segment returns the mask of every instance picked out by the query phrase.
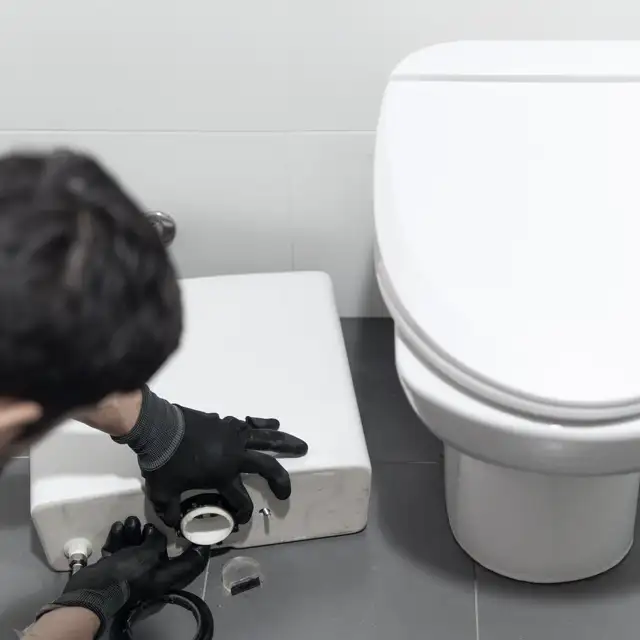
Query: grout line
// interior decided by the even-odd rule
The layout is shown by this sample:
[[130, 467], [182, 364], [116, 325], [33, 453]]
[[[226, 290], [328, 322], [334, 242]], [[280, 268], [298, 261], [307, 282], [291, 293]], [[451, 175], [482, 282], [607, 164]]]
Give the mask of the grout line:
[[478, 589], [477, 565], [474, 562], [473, 566], [474, 586], [474, 598], [475, 618], [476, 640], [480, 640], [479, 617]]
[[208, 583], [209, 574], [211, 561], [211, 556], [209, 556], [209, 557], [205, 571], [203, 587], [202, 592], [202, 599], [205, 600]]
[[293, 193], [292, 148], [291, 135], [287, 133], [283, 137], [284, 141], [285, 173], [287, 219], [289, 227], [290, 255], [289, 255], [291, 270], [296, 272], [296, 256], [295, 245], [297, 238], [297, 230], [298, 218], [294, 209], [293, 202]]

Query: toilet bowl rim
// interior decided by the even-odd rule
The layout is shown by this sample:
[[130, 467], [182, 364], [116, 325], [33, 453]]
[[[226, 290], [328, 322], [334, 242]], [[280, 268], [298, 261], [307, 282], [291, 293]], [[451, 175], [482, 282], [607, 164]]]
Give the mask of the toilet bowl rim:
[[[399, 379], [413, 410], [437, 437], [454, 449], [490, 464], [543, 474], [581, 476], [620, 475], [640, 472], [640, 418], [604, 424], [569, 424], [558, 422], [534, 420], [527, 416], [506, 411], [472, 396], [444, 379], [418, 359], [399, 332], [396, 337], [396, 356]], [[418, 368], [411, 366], [412, 360]]]
[[[492, 412], [486, 415], [466, 409], [461, 409], [460, 405], [429, 390], [425, 391], [414, 376], [406, 374], [402, 367], [398, 365], [398, 375], [405, 393], [410, 392], [437, 404], [443, 411], [479, 428], [509, 435], [532, 437], [540, 439], [546, 438], [567, 443], [596, 442], [619, 443], [640, 442], [640, 417], [623, 420], [595, 423], [574, 423], [536, 419], [522, 413], [510, 412], [494, 404], [490, 404], [477, 397], [465, 393], [465, 391], [445, 380], [429, 367], [423, 367], [426, 373], [443, 381], [457, 396], [462, 395], [476, 404], [486, 408]], [[434, 425], [430, 425], [443, 439], [447, 441], [446, 428], [440, 430]], [[403, 339], [403, 335], [398, 338], [414, 358], [415, 354]], [[502, 419], [496, 420], [497, 414]]]
[[434, 370], [441, 376], [480, 400], [498, 407], [509, 412], [530, 417], [536, 420], [581, 424], [604, 424], [619, 421], [628, 421], [640, 417], [640, 398], [635, 397], [607, 403], [600, 402], [580, 403], [540, 397], [500, 383], [474, 370], [452, 356], [432, 339], [416, 321], [398, 296], [382, 258], [377, 243], [375, 249], [376, 276], [381, 293], [398, 331], [402, 332], [405, 342], [410, 344], [415, 355], [426, 366]]

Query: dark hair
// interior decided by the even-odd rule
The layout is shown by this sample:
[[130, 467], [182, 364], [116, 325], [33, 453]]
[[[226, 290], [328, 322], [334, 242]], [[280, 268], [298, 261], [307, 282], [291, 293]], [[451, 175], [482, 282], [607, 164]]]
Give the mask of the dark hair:
[[47, 154], [16, 154], [0, 158], [0, 396], [40, 401], [49, 416], [60, 415], [74, 408], [93, 404], [113, 392], [135, 390], [147, 382], [179, 344], [182, 327], [182, 313], [179, 289], [172, 263], [153, 226], [113, 178], [93, 158], [65, 150]]

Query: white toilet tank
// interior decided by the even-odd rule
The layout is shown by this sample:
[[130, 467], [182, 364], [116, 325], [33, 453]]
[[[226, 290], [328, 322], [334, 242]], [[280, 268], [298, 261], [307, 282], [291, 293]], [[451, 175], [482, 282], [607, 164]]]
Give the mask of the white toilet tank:
[[410, 56], [394, 70], [385, 94], [377, 136], [375, 179], [377, 270], [382, 291], [394, 318], [417, 334], [431, 366], [463, 388], [506, 409], [553, 421], [599, 422], [640, 416], [640, 297], [637, 293], [640, 269], [640, 42], [467, 42], [435, 46]]
[[[359, 532], [367, 524], [371, 479], [371, 466], [360, 419], [330, 279], [325, 273], [300, 272], [189, 279], [181, 281], [186, 324], [181, 347], [149, 384], [159, 395], [179, 404], [223, 415], [273, 417], [280, 418], [282, 429], [304, 439], [310, 447], [306, 457], [280, 459], [291, 475], [292, 495], [288, 501], [277, 501], [261, 477], [247, 475], [244, 480], [254, 504], [253, 519], [224, 541], [225, 546], [243, 548]], [[145, 497], [143, 482], [135, 456], [127, 446], [114, 444], [106, 435], [71, 420], [54, 430], [31, 449], [31, 515], [47, 559], [54, 570], [69, 570], [68, 543], [79, 540], [93, 551], [88, 563], [98, 560], [112, 522], [134, 515], [160, 525]], [[183, 542], [168, 532], [173, 547]]]

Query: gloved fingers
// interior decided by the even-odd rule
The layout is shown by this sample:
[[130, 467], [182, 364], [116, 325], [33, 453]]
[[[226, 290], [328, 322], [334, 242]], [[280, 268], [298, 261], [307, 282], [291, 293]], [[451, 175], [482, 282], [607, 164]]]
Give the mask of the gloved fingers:
[[167, 538], [163, 533], [152, 524], [149, 523], [145, 525], [143, 532], [143, 539], [142, 546], [146, 549], [157, 551], [164, 554], [167, 548]]
[[102, 550], [102, 556], [105, 557], [118, 551], [125, 547], [124, 538], [124, 526], [122, 522], [118, 521], [113, 523]]
[[189, 548], [179, 556], [168, 560], [160, 564], [154, 572], [153, 578], [154, 586], [160, 594], [165, 593], [171, 590], [180, 590], [185, 588], [193, 582], [206, 568], [209, 557], [208, 548], [200, 546], [194, 546]]
[[262, 418], [247, 416], [245, 420], [247, 424], [256, 429], [264, 429], [277, 430], [280, 428], [280, 424], [279, 420], [272, 418]]
[[155, 532], [156, 528], [153, 524], [149, 523], [145, 524], [142, 532], [142, 536], [143, 542], [147, 540], [151, 534], [152, 535]]
[[176, 494], [158, 488], [152, 483], [147, 485], [147, 495], [160, 519], [169, 527], [175, 529], [179, 526], [181, 517], [180, 500], [180, 493]]
[[289, 498], [291, 494], [291, 483], [289, 475], [282, 465], [274, 458], [268, 455], [262, 453], [251, 451], [247, 451], [244, 455], [240, 467], [240, 471], [244, 473], [250, 473], [259, 475], [266, 479], [271, 490], [278, 499], [285, 500]]
[[139, 546], [142, 542], [142, 526], [140, 520], [134, 516], [130, 516], [124, 521], [123, 536], [125, 546]]
[[181, 508], [180, 497], [179, 495], [172, 498], [167, 502], [163, 512], [160, 516], [164, 523], [172, 529], [176, 529], [179, 525], [181, 518]]
[[259, 429], [251, 429], [248, 433], [246, 448], [255, 451], [265, 451], [292, 456], [304, 456], [308, 450], [308, 446], [306, 442], [299, 438], [287, 433], [264, 428]]
[[[153, 571], [167, 561], [167, 540], [165, 535], [153, 525], [145, 527], [146, 537], [137, 547], [129, 547], [124, 553], [131, 554], [125, 559], [124, 555], [120, 559], [127, 564], [127, 575], [130, 580], [140, 578]], [[135, 557], [135, 562], [133, 565], [129, 564]]]
[[220, 494], [232, 512], [233, 517], [237, 524], [246, 524], [251, 518], [254, 507], [253, 503], [240, 477], [236, 477], [235, 479], [219, 489]]
[[141, 530], [141, 524], [138, 518], [131, 516], [124, 523], [120, 521], [113, 523], [106, 541], [102, 548], [102, 556], [106, 557], [124, 549], [125, 548], [142, 544], [151, 549], [166, 549], [166, 537], [151, 524], [147, 524]]

